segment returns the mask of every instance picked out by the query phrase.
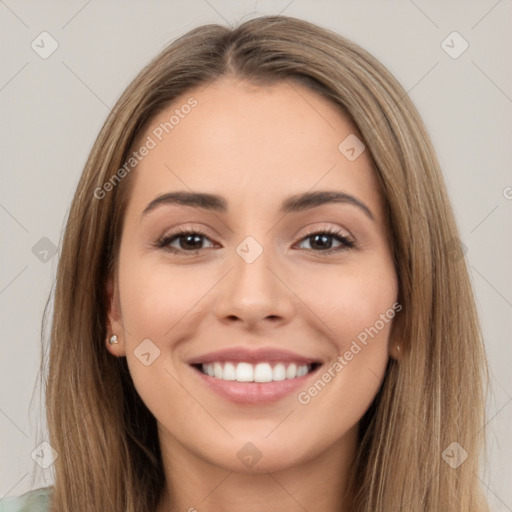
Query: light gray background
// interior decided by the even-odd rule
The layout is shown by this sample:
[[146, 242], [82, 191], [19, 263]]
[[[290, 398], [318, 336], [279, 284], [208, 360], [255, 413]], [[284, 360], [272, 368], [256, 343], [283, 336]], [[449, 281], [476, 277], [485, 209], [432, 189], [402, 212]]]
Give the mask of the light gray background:
[[[509, 484], [512, 473], [512, 383], [510, 365], [512, 361], [512, 271], [512, 158], [510, 150], [512, 129], [512, 4], [510, 0], [453, 1], [449, 2], [420, 0], [386, 1], [259, 1], [192, 0], [188, 2], [138, 1], [0, 1], [0, 44], [1, 170], [0, 207], [1, 241], [0, 302], [1, 316], [0, 426], [1, 448], [0, 496], [18, 494], [52, 481], [52, 468], [38, 469], [30, 455], [45, 436], [36, 434], [44, 411], [39, 408], [39, 390], [35, 388], [40, 356], [40, 320], [55, 272], [58, 254], [44, 263], [31, 250], [45, 236], [58, 247], [63, 223], [89, 150], [111, 106], [138, 71], [167, 44], [190, 29], [204, 23], [233, 24], [261, 14], [282, 13], [315, 22], [354, 40], [379, 58], [405, 87], [426, 122], [442, 165], [469, 261], [491, 367], [493, 388], [488, 405], [489, 462], [480, 475], [494, 512], [512, 511], [512, 490]], [[48, 59], [42, 59], [30, 46], [43, 30], [49, 32], [60, 46]], [[467, 50], [455, 60], [445, 52], [440, 43], [455, 30], [470, 44]], [[36, 468], [36, 481], [30, 478]]]

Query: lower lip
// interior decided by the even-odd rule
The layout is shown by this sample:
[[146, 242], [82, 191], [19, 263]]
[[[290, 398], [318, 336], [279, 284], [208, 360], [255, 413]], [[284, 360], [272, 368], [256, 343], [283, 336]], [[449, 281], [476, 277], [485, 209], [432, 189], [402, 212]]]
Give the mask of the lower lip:
[[266, 383], [248, 382], [229, 381], [212, 377], [203, 373], [202, 371], [195, 367], [190, 367], [210, 389], [227, 399], [238, 403], [261, 404], [274, 402], [304, 387], [307, 380], [319, 370], [320, 365], [307, 374], [293, 379], [287, 379], [280, 381], [271, 381]]

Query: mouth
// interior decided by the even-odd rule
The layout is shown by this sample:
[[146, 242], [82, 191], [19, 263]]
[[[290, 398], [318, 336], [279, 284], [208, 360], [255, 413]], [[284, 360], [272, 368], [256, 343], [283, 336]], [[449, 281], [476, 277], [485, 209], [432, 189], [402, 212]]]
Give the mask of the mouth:
[[319, 367], [321, 363], [314, 363], [306, 364], [282, 362], [262, 362], [255, 364], [247, 362], [234, 362], [216, 361], [216, 362], [192, 364], [193, 367], [205, 375], [224, 381], [233, 381], [247, 383], [261, 383], [278, 382], [286, 380], [293, 380], [307, 375]]
[[239, 405], [244, 404], [250, 406], [274, 403], [292, 394], [307, 388], [309, 380], [318, 373], [321, 363], [312, 362], [308, 364], [276, 362], [266, 362], [252, 363], [241, 361], [219, 361], [215, 362], [190, 364], [195, 376], [199, 379], [200, 385], [205, 386], [209, 391], [222, 398]]

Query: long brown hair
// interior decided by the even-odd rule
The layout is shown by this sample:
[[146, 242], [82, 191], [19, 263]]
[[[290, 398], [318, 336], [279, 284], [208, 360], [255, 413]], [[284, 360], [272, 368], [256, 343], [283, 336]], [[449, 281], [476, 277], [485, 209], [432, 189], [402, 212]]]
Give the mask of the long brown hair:
[[[57, 451], [52, 511], [131, 512], [154, 511], [165, 483], [155, 419], [136, 393], [124, 358], [115, 358], [106, 350], [107, 322], [106, 280], [115, 272], [130, 174], [98, 199], [98, 190], [123, 166], [149, 121], [182, 93], [226, 75], [262, 85], [284, 80], [305, 85], [328, 99], [354, 122], [371, 154], [392, 230], [391, 239], [399, 285], [399, 302], [403, 307], [391, 334], [401, 340], [402, 358], [390, 360], [380, 391], [359, 424], [360, 437], [350, 483], [353, 512], [386, 512], [402, 510], [433, 512], [488, 511], [487, 504], [477, 476], [485, 446], [483, 431], [485, 407], [484, 385], [488, 384], [486, 359], [472, 291], [456, 225], [437, 158], [424, 125], [405, 91], [381, 63], [353, 42], [308, 22], [285, 16], [261, 16], [232, 29], [215, 24], [195, 28], [168, 46], [139, 73], [116, 103], [94, 143], [77, 188], [68, 217], [57, 274], [51, 332], [46, 400], [50, 442]], [[463, 448], [469, 457], [455, 469], [448, 459]]]

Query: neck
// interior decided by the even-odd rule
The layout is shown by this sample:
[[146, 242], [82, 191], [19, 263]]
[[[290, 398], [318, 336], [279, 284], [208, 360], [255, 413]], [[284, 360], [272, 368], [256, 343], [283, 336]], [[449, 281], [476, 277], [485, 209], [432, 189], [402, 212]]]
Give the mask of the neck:
[[167, 483], [156, 512], [211, 512], [221, 510], [225, 512], [251, 512], [272, 511], [303, 512], [307, 510], [322, 510], [322, 512], [348, 512], [350, 505], [347, 489], [348, 477], [357, 442], [357, 425], [334, 445], [327, 446], [325, 450], [315, 457], [276, 471], [262, 472], [239, 472], [218, 466], [197, 456], [182, 445], [168, 433], [160, 432], [164, 469]]

